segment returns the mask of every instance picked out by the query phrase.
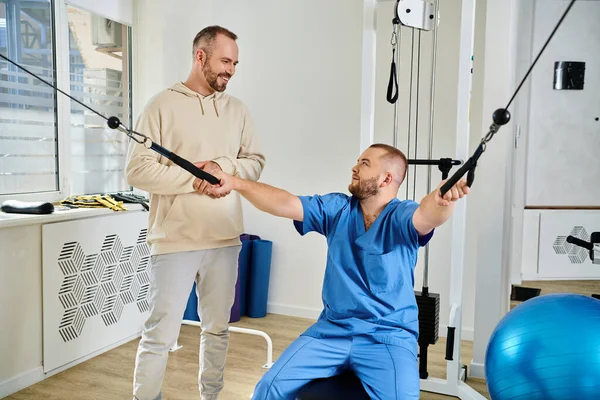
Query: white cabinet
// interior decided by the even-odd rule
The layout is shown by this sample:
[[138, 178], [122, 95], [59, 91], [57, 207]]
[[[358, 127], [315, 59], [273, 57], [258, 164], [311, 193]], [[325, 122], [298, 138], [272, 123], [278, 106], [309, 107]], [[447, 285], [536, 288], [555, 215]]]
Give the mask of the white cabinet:
[[571, 235], [589, 241], [590, 233], [600, 231], [600, 210], [525, 210], [523, 234], [522, 280], [583, 280], [588, 279], [593, 280], [600, 279], [600, 266], [592, 264], [587, 250], [566, 242], [567, 236]]

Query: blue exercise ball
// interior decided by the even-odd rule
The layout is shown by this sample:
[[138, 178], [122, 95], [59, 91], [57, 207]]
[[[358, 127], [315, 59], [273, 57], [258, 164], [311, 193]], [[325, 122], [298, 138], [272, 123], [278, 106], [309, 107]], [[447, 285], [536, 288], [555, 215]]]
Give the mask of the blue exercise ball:
[[600, 300], [581, 295], [569, 294], [548, 294], [531, 299], [519, 305], [506, 314], [494, 330], [487, 347], [485, 359], [485, 374], [487, 387], [492, 400], [529, 400], [542, 399], [546, 400], [565, 399], [573, 400], [600, 399]]

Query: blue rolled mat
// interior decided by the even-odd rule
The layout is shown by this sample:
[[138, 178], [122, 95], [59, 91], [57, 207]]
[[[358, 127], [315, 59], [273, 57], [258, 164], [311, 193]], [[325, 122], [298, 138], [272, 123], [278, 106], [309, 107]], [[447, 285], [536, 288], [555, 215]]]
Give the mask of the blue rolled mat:
[[248, 234], [244, 234], [240, 236], [242, 243], [242, 247], [240, 251], [238, 266], [239, 295], [237, 292], [235, 302], [239, 303], [240, 316], [245, 316], [247, 313], [248, 285], [248, 279], [250, 268], [252, 261], [252, 252], [253, 248], [252, 243], [256, 240], [260, 240], [260, 236]]
[[184, 314], [183, 318], [184, 320], [199, 321], [199, 318], [197, 310], [198, 308], [198, 300], [196, 290], [196, 283], [194, 282], [187, 304]]
[[253, 240], [252, 246], [251, 264], [249, 274], [248, 303], [247, 315], [252, 318], [261, 318], [266, 316], [268, 296], [272, 250], [272, 242], [267, 240]]
[[[235, 299], [230, 314], [230, 322], [236, 322], [240, 320], [242, 316], [246, 315], [247, 308], [248, 286], [248, 276], [252, 259], [252, 242], [256, 240], [260, 240], [260, 236], [248, 234], [242, 234], [240, 238], [242, 245], [239, 256], [238, 263], [238, 277], [235, 289]], [[188, 320], [199, 321], [199, 317], [197, 311], [197, 304], [198, 300], [196, 290], [196, 284], [194, 282], [184, 314], [184, 319]]]
[[238, 260], [238, 277], [236, 282], [234, 303], [231, 310], [230, 317], [230, 323], [237, 322], [241, 319], [241, 317], [246, 315], [247, 305], [248, 272], [251, 264], [252, 245], [252, 241], [261, 238], [258, 236], [245, 233], [239, 236], [242, 244]]
[[238, 275], [235, 288], [235, 296], [230, 315], [230, 323], [236, 322], [240, 320], [241, 316], [245, 315], [246, 301], [246, 289], [247, 285], [246, 283], [248, 266], [250, 262], [251, 246], [250, 235], [246, 234], [239, 236], [242, 244], [238, 259]]
[[232, 323], [237, 322], [241, 319], [240, 308], [240, 287], [239, 266], [239, 262], [238, 264], [238, 276], [235, 287], [234, 302], [230, 311], [230, 318], [229, 322]]

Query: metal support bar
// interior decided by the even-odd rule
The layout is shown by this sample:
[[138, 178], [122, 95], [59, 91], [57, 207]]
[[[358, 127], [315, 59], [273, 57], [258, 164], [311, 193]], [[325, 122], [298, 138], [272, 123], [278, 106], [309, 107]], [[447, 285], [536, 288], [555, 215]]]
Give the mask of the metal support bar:
[[[264, 338], [267, 344], [267, 362], [262, 367], [266, 369], [270, 369], [274, 362], [273, 359], [273, 345], [270, 336], [263, 331], [245, 328], [230, 326], [229, 329], [230, 332], [234, 332], [248, 334]], [[182, 323], [184, 325], [188, 325], [201, 327], [201, 323], [198, 321], [187, 320], [183, 320]], [[176, 341], [173, 347], [168, 351], [173, 352], [178, 350], [183, 347]]]

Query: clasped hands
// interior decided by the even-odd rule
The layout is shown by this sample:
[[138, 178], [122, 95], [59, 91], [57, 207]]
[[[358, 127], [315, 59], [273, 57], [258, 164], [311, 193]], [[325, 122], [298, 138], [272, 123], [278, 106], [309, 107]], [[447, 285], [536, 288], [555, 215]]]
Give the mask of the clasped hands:
[[217, 163], [210, 161], [200, 162], [194, 163], [195, 166], [216, 177], [221, 179], [221, 183], [217, 185], [213, 185], [206, 181], [199, 178], [195, 178], [193, 185], [194, 190], [199, 194], [204, 194], [214, 198], [219, 198], [224, 197], [232, 191], [225, 188], [223, 178], [225, 174]]

